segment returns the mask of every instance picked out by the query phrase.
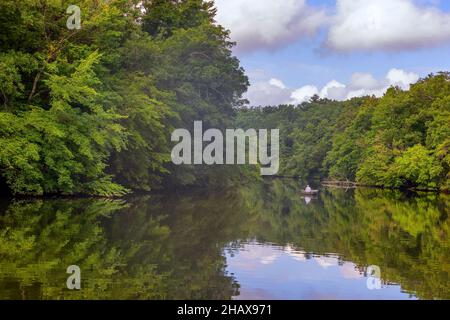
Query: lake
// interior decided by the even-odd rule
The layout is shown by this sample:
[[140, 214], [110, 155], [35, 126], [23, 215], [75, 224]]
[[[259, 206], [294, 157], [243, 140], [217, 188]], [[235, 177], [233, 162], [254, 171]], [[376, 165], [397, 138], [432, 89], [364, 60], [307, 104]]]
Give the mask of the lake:
[[[0, 299], [450, 299], [450, 196], [429, 193], [407, 194], [397, 191], [369, 189], [346, 190], [338, 189], [322, 189], [317, 198], [302, 198], [298, 182], [280, 179], [245, 185], [231, 190], [197, 190], [193, 192], [137, 196], [121, 200], [91, 199], [0, 199]], [[81, 269], [81, 290], [69, 290], [66, 286], [67, 268], [73, 264]]]

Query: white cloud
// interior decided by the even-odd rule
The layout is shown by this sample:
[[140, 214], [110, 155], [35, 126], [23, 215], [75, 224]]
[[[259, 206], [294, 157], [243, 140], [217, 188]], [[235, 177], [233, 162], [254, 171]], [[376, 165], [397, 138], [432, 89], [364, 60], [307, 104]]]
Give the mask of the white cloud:
[[376, 80], [371, 74], [365, 73], [357, 73], [353, 74], [348, 88], [348, 92], [346, 98], [347, 99], [369, 95], [373, 95], [380, 98], [387, 90], [390, 86], [397, 86], [404, 90], [408, 90], [412, 84], [419, 80], [419, 75], [399, 69], [393, 68], [387, 74], [384, 79]]
[[[237, 52], [249, 52], [257, 50], [272, 50], [289, 44], [303, 38], [317, 35], [319, 29], [323, 27], [329, 28], [326, 43], [327, 47], [333, 50], [345, 52], [354, 51], [395, 51], [413, 49], [432, 46], [450, 42], [450, 14], [439, 9], [438, 1], [434, 0], [337, 0], [335, 7], [329, 6], [315, 7], [308, 4], [306, 0], [216, 0], [217, 14], [216, 19], [218, 23], [231, 31], [231, 39], [237, 42]], [[326, 12], [335, 12], [332, 15]]]
[[304, 37], [311, 36], [315, 34], [321, 26], [325, 24], [327, 18], [324, 10], [314, 8], [306, 4], [306, 0], [290, 0], [276, 1], [254, 0], [215, 0], [218, 11], [216, 18], [217, 22], [227, 29], [231, 30], [231, 38], [238, 43], [237, 50], [243, 52], [247, 52], [262, 49], [273, 49]]
[[342, 100], [345, 98], [346, 90], [346, 85], [342, 84], [335, 80], [332, 80], [332, 81], [325, 85], [320, 92], [320, 97], [335, 100]]
[[243, 97], [249, 100], [252, 106], [260, 106], [275, 105], [287, 103], [290, 101], [291, 90], [285, 86], [285, 85], [282, 81], [278, 79], [273, 78], [268, 81], [266, 81], [259, 79], [255, 81], [251, 81], [251, 84], [247, 92]]
[[327, 42], [329, 48], [339, 51], [370, 50], [384, 50], [393, 51], [426, 47], [450, 41], [450, 15], [432, 6], [417, 5], [414, 0], [337, 0], [336, 14], [332, 19]]
[[271, 80], [270, 78], [269, 84], [273, 86], [277, 87], [281, 89], [286, 89], [286, 87], [282, 81], [278, 79], [274, 78], [272, 78]]
[[294, 104], [299, 104], [306, 101], [310, 100], [314, 95], [318, 95], [319, 91], [317, 87], [311, 85], [307, 85], [293, 91], [291, 95], [291, 99], [292, 99], [291, 103]]
[[386, 77], [389, 83], [389, 84], [401, 87], [401, 88], [406, 90], [409, 89], [410, 84], [413, 83], [417, 82], [419, 80], [419, 76], [416, 74], [412, 73], [408, 73], [402, 70], [396, 69], [391, 69]]
[[378, 81], [374, 78], [372, 74], [368, 73], [361, 73], [357, 72], [359, 73], [354, 73], [351, 78], [350, 85], [352, 88], [357, 89], [363, 89], [361, 88], [368, 89], [376, 89], [380, 86], [379, 81]]
[[408, 90], [411, 85], [419, 80], [419, 75], [399, 69], [393, 68], [383, 78], [378, 80], [371, 73], [354, 73], [351, 78], [348, 84], [344, 84], [337, 81], [333, 80], [328, 83], [321, 89], [314, 85], [306, 85], [297, 89], [289, 88], [280, 79], [272, 78], [267, 81], [260, 80], [251, 85], [245, 97], [250, 101], [250, 105], [255, 106], [260, 106], [286, 104], [300, 104], [309, 100], [315, 95], [324, 98], [341, 101], [357, 97], [372, 95], [380, 97], [392, 86], [397, 86], [404, 90]]
[[355, 97], [372, 96], [381, 97], [386, 91], [388, 87], [381, 89], [364, 89], [350, 90], [346, 96], [345, 100], [355, 98]]

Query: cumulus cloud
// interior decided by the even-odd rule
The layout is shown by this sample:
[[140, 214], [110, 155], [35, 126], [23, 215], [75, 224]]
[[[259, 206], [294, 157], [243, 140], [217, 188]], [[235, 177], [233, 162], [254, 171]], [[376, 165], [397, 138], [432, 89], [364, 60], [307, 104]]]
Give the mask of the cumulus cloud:
[[374, 89], [378, 87], [379, 86], [379, 82], [369, 73], [359, 73], [359, 72], [353, 74], [350, 81], [350, 86], [355, 89]]
[[417, 82], [418, 79], [419, 81], [419, 76], [416, 74], [411, 72], [409, 73], [399, 69], [391, 69], [388, 73], [386, 77], [386, 78], [390, 85], [398, 86], [405, 90], [409, 89], [410, 85], [411, 84]]
[[419, 75], [396, 68], [390, 70], [384, 78], [380, 80], [376, 80], [371, 74], [363, 73], [353, 73], [349, 86], [347, 87], [348, 91], [346, 98], [347, 99], [369, 95], [373, 95], [380, 98], [387, 90], [390, 86], [397, 86], [404, 90], [408, 90], [411, 85], [419, 80]]
[[314, 95], [318, 95], [319, 92], [317, 86], [307, 85], [293, 91], [291, 95], [292, 103], [301, 103], [301, 102], [310, 100]]
[[341, 100], [345, 99], [346, 93], [346, 85], [342, 84], [335, 80], [332, 80], [332, 81], [325, 85], [320, 92], [320, 97], [325, 98], [327, 98], [331, 100]]
[[419, 80], [419, 75], [399, 69], [393, 68], [381, 79], [376, 79], [371, 73], [354, 73], [347, 85], [334, 80], [328, 82], [325, 86], [320, 89], [314, 85], [306, 85], [296, 89], [287, 87], [281, 80], [273, 78], [267, 81], [258, 81], [250, 86], [246, 96], [252, 106], [260, 106], [286, 104], [299, 104], [309, 101], [314, 95], [318, 95], [320, 98], [324, 98], [341, 101], [350, 99], [356, 97], [360, 97], [370, 95], [381, 97], [387, 90], [390, 86], [397, 86], [404, 90], [408, 90], [411, 85]]
[[418, 5], [414, 0], [337, 0], [336, 15], [332, 19], [326, 44], [330, 48], [338, 51], [373, 50], [381, 50], [394, 51], [424, 47], [435, 45], [450, 41], [450, 14], [444, 12], [433, 6]]
[[286, 87], [282, 81], [278, 79], [272, 78], [269, 82], [270, 85], [277, 87], [281, 89], [286, 89]]
[[395, 51], [413, 49], [432, 46], [450, 42], [450, 14], [440, 10], [436, 1], [430, 0], [336, 0], [336, 7], [313, 7], [303, 0], [264, 1], [259, 0], [216, 0], [216, 6], [218, 10], [216, 18], [217, 22], [231, 31], [231, 38], [238, 43], [237, 52], [249, 52], [257, 50], [272, 50], [291, 43], [303, 38], [316, 35], [320, 27], [328, 27], [326, 46], [330, 49], [343, 52], [380, 50]]
[[278, 79], [273, 78], [267, 81], [262, 80], [252, 81], [250, 86], [247, 92], [243, 97], [249, 100], [252, 106], [257, 106], [276, 105], [285, 103], [289, 102], [292, 90], [286, 87], [282, 81]]
[[304, 37], [311, 36], [315, 34], [321, 26], [325, 24], [327, 18], [324, 10], [315, 8], [308, 5], [305, 0], [261, 1], [263, 0], [216, 0], [215, 2], [218, 9], [216, 19], [218, 23], [231, 31], [231, 38], [238, 43], [237, 50], [243, 52], [247, 52], [262, 49], [273, 49]]

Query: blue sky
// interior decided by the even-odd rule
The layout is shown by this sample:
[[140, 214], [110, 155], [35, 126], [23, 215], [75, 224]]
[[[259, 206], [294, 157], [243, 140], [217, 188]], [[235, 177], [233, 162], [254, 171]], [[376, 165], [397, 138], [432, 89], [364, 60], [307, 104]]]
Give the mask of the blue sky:
[[[391, 85], [398, 85], [406, 90], [412, 83], [432, 72], [450, 70], [450, 1], [426, 0], [321, 0], [317, 1], [295, 0], [215, 0], [219, 11], [218, 21], [231, 31], [232, 39], [238, 42], [235, 52], [249, 76], [252, 85], [247, 96], [253, 104], [299, 103], [307, 100], [314, 92], [332, 99], [343, 100], [355, 96], [369, 94], [381, 95]], [[331, 89], [323, 88], [328, 84]]]
[[303, 40], [292, 44], [285, 48], [272, 52], [259, 51], [252, 53], [237, 53], [241, 63], [247, 71], [264, 70], [273, 77], [281, 79], [289, 86], [298, 86], [311, 83], [323, 86], [332, 78], [342, 82], [347, 81], [353, 72], [369, 72], [378, 78], [384, 75], [393, 67], [399, 68], [418, 73], [423, 76], [431, 72], [444, 71], [450, 70], [450, 44], [440, 47], [392, 53], [377, 52], [367, 53], [333, 54], [334, 53], [321, 54], [316, 52], [316, 48], [320, 45], [320, 41]]

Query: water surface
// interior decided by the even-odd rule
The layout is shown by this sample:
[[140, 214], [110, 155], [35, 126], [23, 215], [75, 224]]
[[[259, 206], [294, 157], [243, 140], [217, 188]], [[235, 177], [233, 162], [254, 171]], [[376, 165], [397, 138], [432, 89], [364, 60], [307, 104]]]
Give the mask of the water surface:
[[[448, 215], [450, 204], [449, 196], [432, 194], [405, 194], [400, 192], [377, 190], [322, 190], [318, 198], [302, 199], [297, 182], [286, 180], [275, 180], [217, 192], [202, 190], [187, 194], [178, 193], [135, 197], [123, 200], [82, 199], [0, 200], [0, 299], [450, 299], [450, 226]], [[81, 290], [67, 290], [66, 285], [66, 267], [77, 264], [81, 269]], [[368, 266], [378, 266], [379, 276]]]

